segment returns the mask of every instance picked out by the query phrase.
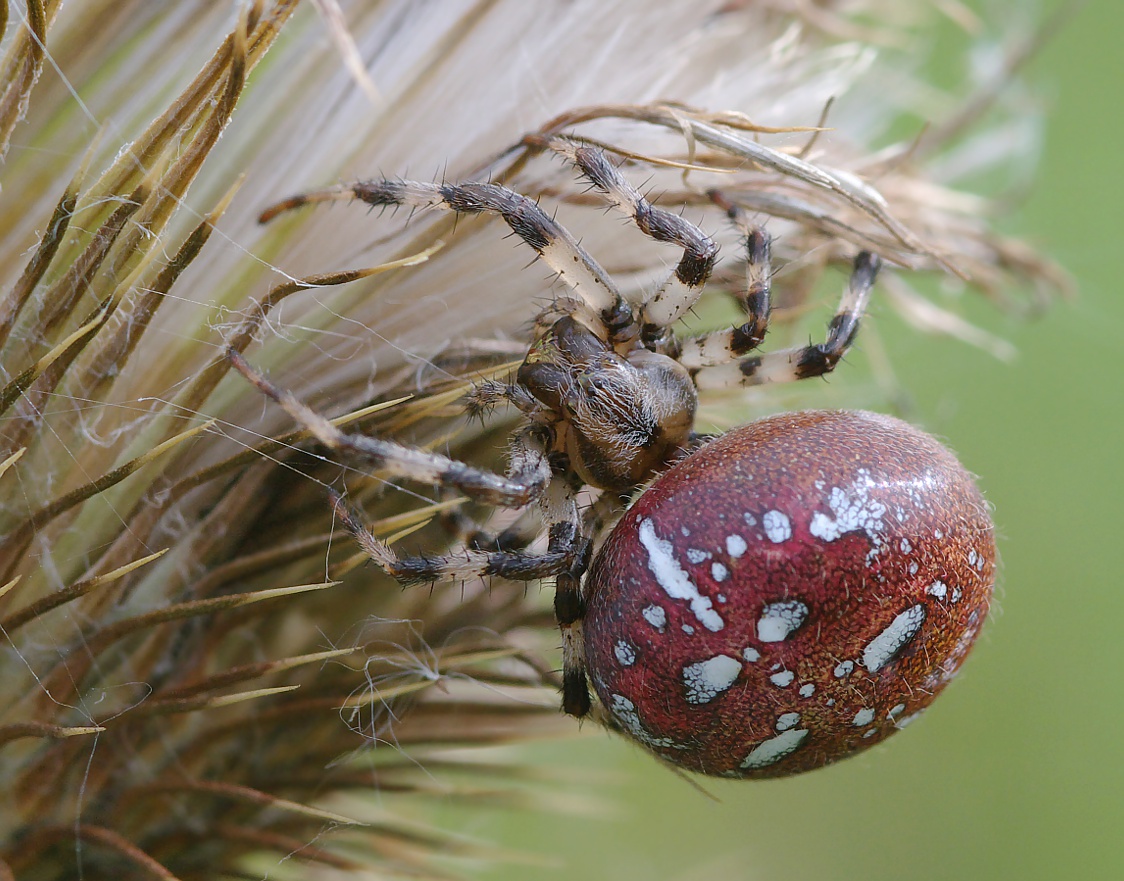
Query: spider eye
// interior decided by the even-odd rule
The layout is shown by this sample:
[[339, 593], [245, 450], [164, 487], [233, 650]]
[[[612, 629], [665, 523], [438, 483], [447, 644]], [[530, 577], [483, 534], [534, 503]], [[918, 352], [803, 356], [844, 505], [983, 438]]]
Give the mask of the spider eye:
[[995, 574], [995, 544], [987, 507], [968, 473], [939, 442], [900, 421], [864, 412], [789, 413], [732, 430], [675, 465], [644, 492], [606, 540], [589, 574], [585, 633], [587, 661], [600, 699], [625, 732], [663, 757], [692, 771], [736, 777], [784, 776], [821, 766], [871, 746], [903, 727], [924, 709], [960, 667], [987, 615]]
[[592, 397], [606, 390], [609, 384], [604, 377], [597, 373], [589, 372], [584, 372], [578, 375], [577, 380], [579, 387], [587, 396]]

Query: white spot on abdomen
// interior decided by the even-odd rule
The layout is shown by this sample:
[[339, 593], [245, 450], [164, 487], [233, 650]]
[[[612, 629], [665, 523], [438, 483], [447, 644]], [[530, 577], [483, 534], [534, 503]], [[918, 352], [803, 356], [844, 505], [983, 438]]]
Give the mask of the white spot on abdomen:
[[874, 717], [874, 710], [871, 708], [863, 708], [857, 712], [853, 719], [853, 724], [857, 727], [862, 727], [870, 724]]
[[790, 520], [784, 513], [777, 510], [772, 510], [763, 515], [763, 526], [767, 537], [774, 543], [781, 543], [792, 537], [792, 530]]
[[865, 469], [859, 469], [857, 478], [848, 491], [835, 486], [829, 494], [828, 505], [833, 513], [832, 518], [819, 512], [813, 515], [809, 528], [811, 534], [826, 542], [834, 541], [844, 534], [859, 530], [865, 531], [872, 542], [877, 545], [881, 541], [878, 533], [884, 526], [882, 519], [886, 512], [885, 505], [870, 498], [870, 490], [875, 484]]
[[809, 611], [805, 604], [796, 600], [790, 600], [766, 604], [757, 622], [756, 629], [758, 639], [763, 642], [779, 642], [784, 640], [804, 622]]
[[644, 727], [641, 721], [635, 704], [624, 696], [617, 694], [612, 694], [609, 709], [631, 735], [637, 740], [652, 747], [678, 749], [687, 749], [688, 745], [678, 743], [670, 738], [655, 736]]
[[926, 617], [925, 605], [919, 604], [910, 607], [898, 615], [886, 628], [867, 644], [863, 651], [863, 664], [871, 672], [876, 672], [892, 659], [917, 633]]
[[740, 766], [745, 769], [755, 769], [765, 767], [775, 763], [794, 752], [802, 744], [808, 733], [808, 729], [789, 729], [774, 737], [761, 743], [750, 752]]
[[641, 613], [644, 619], [653, 627], [661, 633], [665, 630], [667, 622], [667, 618], [665, 610], [657, 605], [653, 604], [644, 608]]
[[796, 727], [800, 722], [800, 714], [795, 712], [783, 713], [778, 717], [775, 728], [779, 733]]
[[671, 542], [657, 537], [652, 519], [643, 519], [639, 526], [639, 539], [649, 554], [648, 566], [660, 586], [670, 598], [688, 601], [692, 612], [702, 625], [714, 633], [724, 628], [723, 619], [714, 609], [710, 599], [701, 595], [696, 585], [692, 582], [673, 555], [674, 548]]
[[740, 535], [728, 535], [725, 542], [727, 552], [731, 557], [736, 559], [742, 557], [748, 548], [746, 541]]
[[741, 670], [741, 662], [731, 656], [718, 655], [704, 661], [688, 665], [683, 670], [683, 682], [686, 689], [686, 700], [694, 705], [707, 703], [728, 689], [735, 681]]
[[833, 671], [834, 677], [838, 679], [844, 678], [854, 670], [854, 662], [850, 660], [845, 660], [836, 665]]
[[782, 671], [769, 676], [770, 681], [777, 687], [787, 687], [794, 681], [795, 675], [792, 671]]
[[617, 661], [623, 666], [630, 666], [634, 664], [636, 660], [636, 655], [634, 647], [625, 640], [619, 640], [614, 647], [614, 651]]

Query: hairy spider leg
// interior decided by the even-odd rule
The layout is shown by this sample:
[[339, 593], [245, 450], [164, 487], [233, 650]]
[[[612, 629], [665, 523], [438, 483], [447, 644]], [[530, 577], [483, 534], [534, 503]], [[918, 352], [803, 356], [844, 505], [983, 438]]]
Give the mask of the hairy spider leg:
[[288, 392], [276, 386], [251, 367], [239, 353], [228, 349], [227, 356], [233, 366], [260, 391], [275, 401], [297, 422], [331, 450], [387, 472], [390, 476], [403, 478], [438, 487], [453, 487], [476, 501], [515, 509], [536, 500], [546, 488], [552, 478], [552, 470], [540, 437], [540, 429], [530, 426], [513, 443], [509, 476], [504, 476], [457, 461], [448, 457], [379, 438], [343, 432]]
[[581, 630], [585, 609], [580, 583], [590, 561], [592, 543], [581, 535], [581, 525], [573, 491], [565, 477], [557, 476], [540, 499], [543, 520], [549, 529], [547, 551], [538, 554], [509, 550], [486, 550], [465, 548], [442, 555], [398, 556], [388, 544], [375, 536], [364, 525], [358, 512], [337, 493], [331, 492], [333, 506], [342, 524], [352, 534], [364, 553], [402, 585], [497, 576], [517, 581], [529, 581], [555, 577], [554, 612], [561, 631], [563, 662], [563, 711], [578, 718], [587, 715], [591, 706]]
[[590, 704], [581, 634], [581, 621], [585, 614], [580, 581], [590, 561], [591, 543], [582, 533], [582, 524], [571, 479], [551, 471], [539, 426], [529, 425], [515, 436], [510, 455], [511, 475], [506, 478], [444, 457], [385, 440], [342, 432], [291, 394], [268, 381], [231, 348], [226, 356], [241, 374], [330, 450], [402, 476], [441, 487], [454, 487], [474, 499], [514, 509], [536, 500], [549, 537], [545, 553], [465, 548], [443, 555], [428, 554], [401, 556], [367, 529], [360, 514], [337, 493], [329, 489], [335, 513], [368, 557], [402, 585], [497, 576], [521, 582], [556, 577], [555, 614], [561, 630], [563, 654], [563, 710], [580, 718], [589, 712]]
[[756, 349], [764, 339], [767, 331], [771, 305], [771, 239], [760, 227], [753, 227], [748, 230], [745, 241], [747, 286], [745, 295], [737, 297], [748, 319], [742, 325], [683, 340], [679, 361], [690, 370], [728, 363]]
[[474, 578], [501, 577], [516, 581], [534, 581], [556, 576], [572, 567], [576, 552], [572, 546], [559, 543], [542, 554], [512, 550], [487, 550], [463, 548], [444, 554], [425, 554], [399, 555], [385, 542], [377, 537], [364, 525], [361, 514], [336, 492], [329, 490], [334, 509], [341, 523], [355, 539], [363, 552], [390, 576], [404, 586], [446, 581], [461, 581]]
[[632, 310], [609, 275], [581, 246], [568, 231], [547, 214], [536, 201], [497, 184], [473, 182], [457, 184], [440, 184], [401, 180], [379, 179], [359, 182], [344, 187], [308, 193], [292, 197], [264, 211], [260, 219], [269, 220], [280, 212], [316, 202], [357, 199], [373, 206], [401, 206], [450, 210], [462, 214], [489, 213], [499, 215], [519, 238], [529, 245], [579, 299], [582, 306], [577, 311], [589, 326], [613, 343], [626, 341], [635, 330]]
[[454, 543], [478, 550], [524, 550], [540, 535], [541, 527], [535, 508], [527, 507], [514, 522], [499, 532], [491, 531], [482, 523], [457, 506], [442, 511], [439, 517], [442, 527]]
[[694, 372], [695, 384], [701, 389], [713, 389], [786, 382], [823, 375], [833, 370], [852, 345], [862, 317], [865, 312], [876, 277], [881, 266], [881, 258], [864, 250], [856, 256], [851, 276], [836, 313], [829, 324], [826, 342], [750, 356], [728, 364], [701, 368]]
[[609, 160], [602, 150], [561, 139], [550, 141], [551, 149], [570, 160], [595, 188], [606, 196], [611, 205], [631, 217], [640, 230], [657, 241], [675, 243], [683, 248], [683, 254], [676, 268], [664, 283], [646, 299], [640, 310], [641, 337], [648, 348], [657, 348], [666, 341], [667, 329], [676, 322], [697, 302], [714, 267], [718, 252], [718, 244], [697, 226], [678, 215], [655, 206], [636, 189]]
[[562, 708], [565, 713], [579, 718], [589, 714], [591, 705], [582, 631], [586, 608], [582, 588], [582, 580], [592, 557], [592, 542], [582, 534], [582, 522], [576, 499], [579, 487], [569, 475], [559, 473], [539, 501], [543, 519], [548, 528], [547, 554], [561, 553], [567, 556], [568, 564], [555, 574], [554, 614], [561, 632], [563, 669]]

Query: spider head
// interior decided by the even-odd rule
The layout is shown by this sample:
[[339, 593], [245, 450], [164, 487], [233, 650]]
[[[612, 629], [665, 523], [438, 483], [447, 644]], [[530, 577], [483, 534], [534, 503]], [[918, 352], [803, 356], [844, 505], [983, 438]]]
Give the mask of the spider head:
[[557, 321], [534, 345], [518, 374], [518, 381], [554, 414], [557, 447], [568, 455], [574, 469], [585, 483], [607, 490], [627, 491], [647, 481], [682, 452], [689, 439], [697, 404], [697, 393], [686, 369], [669, 357], [638, 348], [622, 357], [611, 345], [569, 315]]

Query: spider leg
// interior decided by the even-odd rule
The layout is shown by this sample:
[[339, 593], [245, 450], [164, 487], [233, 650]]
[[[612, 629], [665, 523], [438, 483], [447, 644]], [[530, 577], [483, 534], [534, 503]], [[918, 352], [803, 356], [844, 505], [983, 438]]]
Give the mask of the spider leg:
[[487, 213], [499, 215], [518, 236], [538, 253], [540, 257], [580, 299], [587, 321], [591, 328], [606, 328], [608, 339], [614, 342], [623, 341], [633, 332], [633, 318], [631, 309], [608, 274], [581, 246], [573, 236], [545, 212], [536, 201], [497, 184], [474, 182], [455, 184], [439, 184], [400, 180], [381, 179], [358, 182], [344, 187], [295, 196], [265, 210], [259, 219], [265, 222], [281, 212], [315, 202], [356, 199], [374, 206], [401, 206], [449, 210], [464, 214]]
[[588, 714], [591, 707], [582, 631], [586, 608], [580, 583], [591, 560], [592, 542], [584, 536], [574, 488], [566, 477], [559, 474], [540, 500], [543, 518], [549, 526], [548, 553], [561, 552], [567, 555], [568, 565], [556, 574], [554, 606], [555, 616], [561, 632], [563, 663], [562, 708], [565, 713], [580, 718]]
[[552, 474], [540, 429], [532, 425], [520, 433], [513, 445], [509, 475], [505, 477], [444, 456], [383, 439], [342, 432], [328, 420], [305, 405], [289, 392], [276, 386], [251, 367], [239, 353], [228, 349], [227, 356], [233, 366], [260, 391], [281, 405], [291, 417], [331, 450], [385, 471], [390, 475], [436, 486], [453, 487], [475, 500], [503, 507], [521, 507], [538, 498], [549, 484]]
[[510, 550], [491, 551], [468, 548], [457, 550], [444, 555], [428, 554], [400, 556], [387, 543], [373, 535], [364, 525], [360, 514], [337, 493], [329, 491], [334, 509], [339, 520], [353, 536], [363, 552], [389, 575], [404, 586], [443, 581], [497, 576], [517, 581], [534, 581], [554, 576], [572, 566], [573, 549], [568, 547], [551, 549], [541, 554]]
[[583, 511], [583, 530], [586, 535], [597, 536], [606, 536], [627, 509], [631, 498], [631, 494], [624, 494], [611, 491], [604, 491]]
[[656, 346], [666, 338], [668, 327], [680, 319], [697, 301], [717, 259], [718, 245], [697, 226], [678, 215], [653, 205], [628, 181], [608, 159], [602, 150], [555, 138], [550, 144], [552, 149], [569, 159], [593, 185], [607, 197], [611, 205], [631, 217], [642, 232], [661, 242], [671, 242], [683, 247], [683, 254], [676, 268], [662, 286], [647, 298], [641, 308], [640, 318], [642, 339], [649, 347]]
[[498, 533], [489, 530], [477, 520], [467, 514], [458, 506], [442, 512], [439, 519], [444, 529], [455, 543], [479, 550], [497, 551], [502, 550], [524, 551], [541, 533], [541, 526], [537, 514], [533, 508], [526, 508], [516, 521]]
[[493, 380], [489, 379], [476, 383], [464, 398], [464, 407], [470, 417], [482, 417], [502, 403], [510, 404], [529, 418], [542, 417], [545, 407], [525, 387], [517, 383]]
[[746, 234], [746, 256], [747, 292], [739, 300], [748, 320], [740, 326], [684, 340], [681, 345], [680, 362], [690, 370], [730, 362], [757, 348], [765, 337], [770, 313], [771, 257], [771, 239], [760, 227], [753, 227]]
[[363, 524], [359, 513], [334, 491], [330, 494], [336, 514], [367, 556], [401, 584], [408, 585], [438, 581], [498, 576], [518, 581], [530, 581], [555, 576], [555, 615], [561, 631], [563, 656], [563, 711], [578, 718], [587, 715], [591, 707], [581, 628], [586, 606], [581, 591], [581, 579], [589, 565], [592, 543], [582, 535], [580, 519], [572, 490], [562, 476], [553, 479], [540, 501], [544, 521], [548, 524], [548, 547], [544, 553], [538, 554], [512, 550], [486, 550], [466, 548], [443, 555], [400, 556], [385, 542], [373, 535]]
[[826, 342], [745, 357], [732, 363], [698, 369], [694, 375], [699, 388], [727, 388], [797, 380], [829, 373], [852, 345], [862, 317], [865, 312], [881, 262], [877, 255], [863, 251], [856, 256], [852, 273], [838, 310], [829, 325]]

